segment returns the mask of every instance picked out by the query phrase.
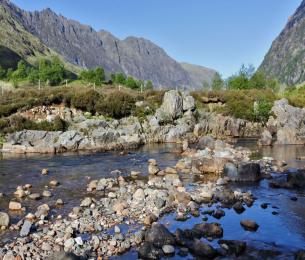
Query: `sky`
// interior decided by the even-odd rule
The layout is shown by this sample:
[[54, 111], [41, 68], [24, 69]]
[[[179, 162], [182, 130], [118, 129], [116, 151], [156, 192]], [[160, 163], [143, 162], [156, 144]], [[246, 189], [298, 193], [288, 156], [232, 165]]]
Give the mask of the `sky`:
[[97, 30], [106, 30], [122, 39], [128, 36], [136, 36], [146, 38], [160, 46], [172, 57], [178, 61], [182, 61], [209, 67], [215, 69], [221, 73], [223, 77], [227, 77], [237, 72], [242, 64], [251, 64], [258, 68], [272, 43], [284, 27], [288, 19], [300, 4], [302, 0], [85, 0], [12, 0], [15, 4], [26, 10], [41, 10], [48, 7], [57, 13], [69, 18], [91, 26]]

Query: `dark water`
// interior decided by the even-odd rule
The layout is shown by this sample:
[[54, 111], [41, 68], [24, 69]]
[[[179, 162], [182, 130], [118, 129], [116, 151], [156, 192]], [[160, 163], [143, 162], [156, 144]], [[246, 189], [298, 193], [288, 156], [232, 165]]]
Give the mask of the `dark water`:
[[[112, 176], [111, 171], [120, 170], [124, 175], [128, 175], [131, 170], [141, 171], [145, 176], [147, 169], [147, 160], [154, 157], [161, 167], [174, 166], [180, 157], [175, 151], [178, 146], [172, 145], [150, 145], [123, 155], [115, 152], [92, 154], [73, 154], [50, 156], [45, 155], [32, 157], [22, 156], [18, 158], [14, 157], [0, 159], [0, 191], [10, 196], [0, 200], [0, 211], [7, 211], [8, 201], [18, 185], [23, 185], [29, 183], [33, 185], [32, 191], [42, 192], [51, 180], [56, 179], [62, 184], [53, 190], [54, 197], [35, 201], [23, 200], [22, 204], [30, 209], [45, 202], [49, 204], [59, 198], [63, 199], [67, 204], [62, 208], [57, 209], [58, 213], [65, 214], [74, 206], [79, 204], [80, 200], [84, 197], [86, 184], [92, 179]], [[247, 241], [247, 245], [262, 249], [275, 249], [287, 252], [293, 252], [299, 249], [305, 249], [305, 190], [269, 189], [267, 180], [263, 180], [259, 184], [243, 185], [237, 185], [233, 187], [245, 191], [249, 190], [258, 198], [253, 206], [240, 215], [229, 209], [225, 209], [226, 216], [219, 221], [209, 216], [209, 222], [220, 222], [224, 229], [224, 239], [235, 239]], [[255, 140], [243, 139], [237, 141], [236, 146], [243, 146], [255, 151], [254, 158], [260, 158], [265, 156], [287, 161], [290, 168], [305, 167], [305, 161], [300, 161], [295, 158], [305, 155], [305, 146], [286, 146], [257, 148]], [[167, 215], [160, 220], [173, 232], [178, 228], [191, 228], [194, 224], [202, 222], [202, 217], [192, 218], [186, 222], [176, 222], [173, 215]], [[252, 233], [243, 230], [240, 225], [240, 219], [254, 219], [260, 226], [257, 232]], [[133, 250], [119, 259], [136, 259], [137, 255]], [[49, 176], [40, 176], [41, 168], [48, 168], [50, 172]], [[259, 206], [263, 203], [270, 203], [269, 208], [263, 209]], [[298, 201], [292, 201], [290, 197], [297, 197]], [[217, 240], [210, 243], [217, 247]], [[278, 211], [279, 215], [272, 215], [273, 211]], [[13, 216], [16, 222], [20, 216]], [[208, 209], [203, 206], [202, 211]], [[180, 259], [176, 255], [174, 259]]]

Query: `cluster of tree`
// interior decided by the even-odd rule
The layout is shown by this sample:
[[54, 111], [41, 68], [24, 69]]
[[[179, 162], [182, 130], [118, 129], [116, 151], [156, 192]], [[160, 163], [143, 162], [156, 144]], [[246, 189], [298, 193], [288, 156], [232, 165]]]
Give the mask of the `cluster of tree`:
[[85, 83], [88, 84], [103, 85], [101, 84], [105, 83], [105, 73], [103, 68], [101, 67], [97, 67], [97, 68], [89, 70], [85, 70], [80, 73], [79, 78], [81, 80]]
[[267, 77], [264, 72], [259, 70], [255, 71], [255, 68], [251, 65], [247, 66], [243, 65], [242, 66], [238, 73], [230, 77], [226, 80], [223, 80], [220, 74], [216, 73], [212, 81], [210, 88], [213, 90], [220, 90], [224, 89], [235, 90], [258, 89], [271, 89], [277, 92], [279, 88], [279, 84], [277, 80], [273, 79]]
[[64, 80], [73, 79], [73, 74], [67, 71], [62, 63], [57, 57], [53, 57], [51, 60], [45, 59], [40, 59], [37, 66], [35, 67], [29, 65], [23, 60], [19, 61], [16, 69], [14, 70], [11, 68], [6, 71], [2, 68], [0, 68], [0, 79], [3, 79], [11, 81], [15, 84], [22, 81], [27, 80], [34, 84], [40, 83], [52, 86], [61, 84]]
[[116, 84], [125, 86], [132, 89], [136, 89], [138, 90], [143, 89], [148, 90], [153, 89], [153, 85], [152, 81], [148, 80], [147, 82], [141, 81], [143, 80], [138, 80], [130, 76], [126, 77], [123, 73], [117, 73], [115, 74], [111, 74], [110, 78], [111, 78], [110, 82], [113, 84]]

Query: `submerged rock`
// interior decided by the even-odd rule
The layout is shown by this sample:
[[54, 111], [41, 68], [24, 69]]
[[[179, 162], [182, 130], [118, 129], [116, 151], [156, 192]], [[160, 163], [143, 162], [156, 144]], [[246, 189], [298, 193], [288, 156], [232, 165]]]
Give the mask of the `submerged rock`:
[[251, 220], [241, 220], [240, 223], [243, 228], [248, 231], [255, 231], [253, 232], [258, 231], [256, 230], [260, 227], [259, 226], [255, 221]]
[[151, 229], [147, 230], [145, 236], [145, 241], [148, 242], [152, 243], [155, 246], [159, 248], [160, 248], [164, 245], [174, 245], [175, 243], [175, 239], [173, 235], [174, 234], [171, 234], [165, 226], [161, 224], [156, 224], [152, 226]]
[[10, 220], [9, 216], [8, 214], [4, 212], [0, 212], [0, 228], [3, 227], [7, 228], [9, 226]]

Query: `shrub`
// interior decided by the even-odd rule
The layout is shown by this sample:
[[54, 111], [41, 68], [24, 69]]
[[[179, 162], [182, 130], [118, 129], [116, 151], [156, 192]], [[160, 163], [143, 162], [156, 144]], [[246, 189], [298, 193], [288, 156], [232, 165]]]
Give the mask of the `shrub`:
[[96, 112], [97, 112], [103, 115], [118, 119], [129, 116], [134, 108], [135, 108], [135, 104], [136, 98], [122, 91], [111, 92], [106, 98], [100, 98], [97, 103], [95, 107]]
[[71, 105], [76, 108], [78, 109], [92, 113], [96, 112], [95, 111], [95, 106], [99, 99], [100, 98], [99, 93], [93, 90], [88, 90], [90, 91], [83, 91], [75, 93], [72, 97], [71, 101]]

